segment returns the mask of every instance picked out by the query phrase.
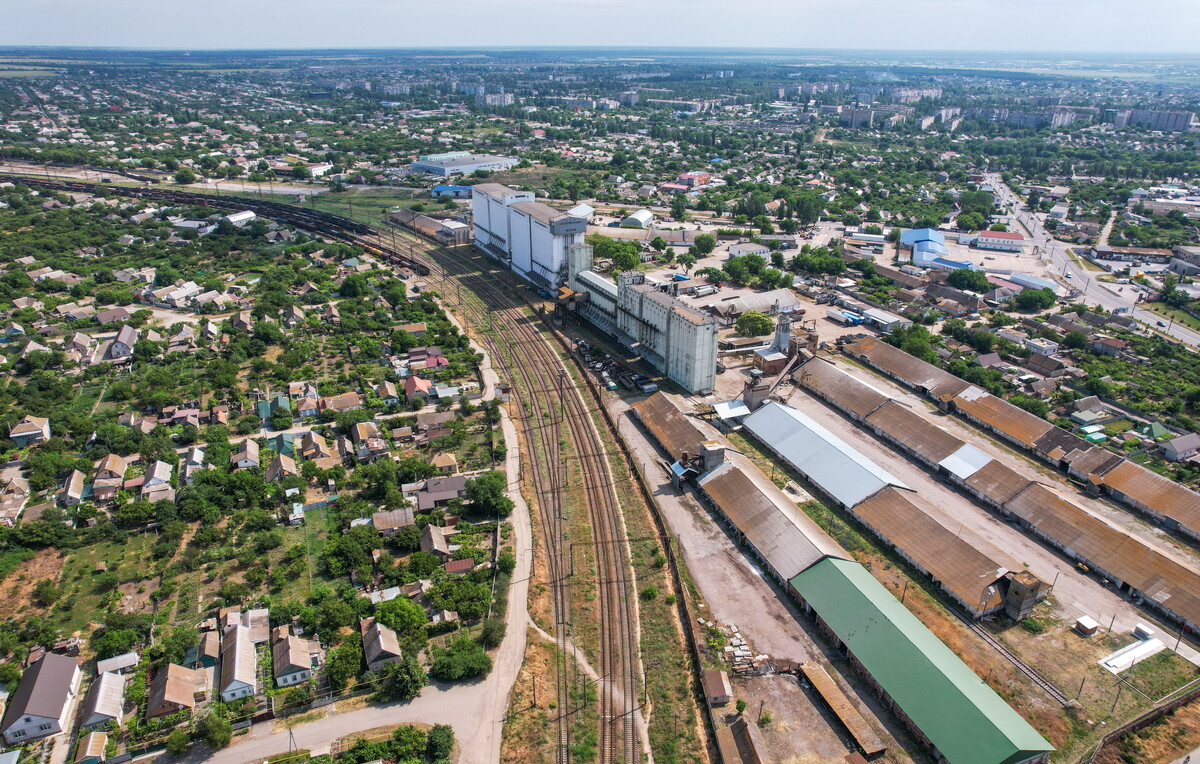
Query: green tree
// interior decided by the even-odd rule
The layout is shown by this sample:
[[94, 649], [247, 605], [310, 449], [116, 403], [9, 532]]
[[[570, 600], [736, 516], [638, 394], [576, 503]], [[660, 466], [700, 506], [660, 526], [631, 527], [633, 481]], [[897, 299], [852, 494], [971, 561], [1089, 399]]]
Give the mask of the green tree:
[[614, 254], [613, 261], [613, 270], [619, 272], [635, 270], [641, 263], [640, 257], [636, 253], [626, 250], [622, 250]]
[[702, 256], [706, 256], [710, 254], [715, 250], [717, 243], [716, 237], [712, 234], [704, 233], [696, 236], [693, 243], [698, 253]]
[[173, 731], [167, 738], [165, 743], [167, 752], [173, 756], [178, 757], [184, 756], [187, 752], [190, 744], [190, 740], [186, 730], [180, 728]]
[[421, 690], [427, 683], [427, 677], [415, 655], [407, 653], [403, 660], [397, 663], [387, 665], [379, 673], [380, 686], [374, 697], [379, 702], [408, 701], [418, 696]]
[[1082, 349], [1086, 347], [1088, 343], [1087, 335], [1083, 332], [1078, 330], [1073, 330], [1064, 335], [1063, 341], [1063, 345], [1068, 348], [1075, 349]]
[[498, 516], [507, 517], [511, 512], [514, 506], [513, 502], [507, 495], [507, 476], [503, 471], [494, 470], [467, 480], [465, 498], [473, 505], [476, 513], [490, 517]]
[[1048, 309], [1055, 304], [1056, 296], [1052, 290], [1048, 288], [1041, 289], [1025, 289], [1013, 298], [1013, 304], [1018, 310], [1029, 312]]
[[689, 253], [684, 253], [677, 256], [677, 261], [684, 271], [686, 273], [690, 272], [691, 268], [695, 266], [697, 258], [693, 255]]
[[736, 320], [735, 329], [739, 335], [747, 337], [761, 336], [771, 333], [774, 328], [773, 320], [767, 315], [758, 311], [746, 311]]
[[409, 643], [416, 642], [425, 642], [425, 628], [428, 620], [424, 610], [418, 605], [407, 597], [398, 598], [377, 604], [375, 612], [376, 619], [382, 624], [394, 630], [403, 642]]
[[982, 293], [990, 291], [992, 287], [984, 272], [963, 268], [950, 271], [946, 278], [947, 283], [957, 288]]
[[670, 207], [672, 217], [679, 221], [684, 221], [687, 217], [687, 197], [683, 194], [675, 194], [672, 199]]
[[430, 729], [427, 739], [427, 756], [435, 762], [446, 760], [450, 758], [455, 742], [455, 737], [453, 729], [450, 725], [442, 724], [437, 724]]
[[357, 639], [352, 639], [337, 646], [330, 651], [326, 661], [325, 668], [326, 676], [332, 689], [340, 690], [357, 677], [363, 658], [361, 646]]
[[482, 647], [475, 641], [465, 637], [460, 637], [451, 644], [449, 648], [437, 651], [430, 668], [430, 675], [443, 681], [457, 681], [487, 675], [492, 670], [492, 662]]
[[228, 720], [214, 713], [210, 713], [197, 720], [193, 733], [196, 739], [202, 740], [210, 747], [214, 749], [220, 749], [228, 746], [232, 738], [232, 725]]
[[196, 175], [190, 168], [180, 168], [175, 174], [174, 178], [177, 184], [186, 185], [195, 183], [198, 180]]
[[650, 243], [651, 248], [660, 253], [666, 250], [668, 246], [667, 242], [660, 236], [656, 236]]

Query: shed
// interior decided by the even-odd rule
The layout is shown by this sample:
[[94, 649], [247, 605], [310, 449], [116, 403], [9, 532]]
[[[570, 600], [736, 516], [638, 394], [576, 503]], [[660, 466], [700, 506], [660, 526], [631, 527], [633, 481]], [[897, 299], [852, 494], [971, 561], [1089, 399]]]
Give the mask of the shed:
[[722, 706], [727, 704], [732, 700], [733, 692], [727, 672], [722, 670], [707, 670], [702, 673], [702, 682], [704, 693], [707, 703], [711, 706]]

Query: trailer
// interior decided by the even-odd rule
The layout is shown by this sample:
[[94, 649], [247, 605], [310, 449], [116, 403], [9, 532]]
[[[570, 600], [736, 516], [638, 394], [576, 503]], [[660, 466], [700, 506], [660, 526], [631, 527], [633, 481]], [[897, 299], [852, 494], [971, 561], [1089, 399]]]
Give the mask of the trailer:
[[706, 285], [698, 288], [694, 291], [694, 296], [699, 297], [715, 294], [719, 289], [713, 285]]
[[826, 312], [826, 318], [846, 326], [856, 326], [861, 324], [863, 320], [862, 317], [849, 311], [838, 310], [830, 308]]

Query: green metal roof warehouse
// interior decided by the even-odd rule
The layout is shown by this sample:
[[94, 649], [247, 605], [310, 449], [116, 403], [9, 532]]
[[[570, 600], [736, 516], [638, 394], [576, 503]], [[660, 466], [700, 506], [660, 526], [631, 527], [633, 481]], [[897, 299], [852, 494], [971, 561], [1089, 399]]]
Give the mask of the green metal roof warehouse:
[[791, 586], [837, 638], [875, 684], [949, 764], [1014, 764], [1045, 761], [1053, 747], [1007, 704], [858, 563], [828, 557], [792, 578]]

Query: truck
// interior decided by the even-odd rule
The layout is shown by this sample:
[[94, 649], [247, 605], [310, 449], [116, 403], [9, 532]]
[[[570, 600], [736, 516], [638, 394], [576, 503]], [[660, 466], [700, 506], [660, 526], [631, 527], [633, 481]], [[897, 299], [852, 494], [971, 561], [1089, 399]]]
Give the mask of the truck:
[[696, 289], [694, 295], [697, 297], [701, 297], [717, 293], [718, 289], [715, 285], [704, 285]]
[[863, 317], [849, 311], [838, 310], [830, 308], [826, 312], [826, 317], [845, 326], [856, 326], [862, 324]]

